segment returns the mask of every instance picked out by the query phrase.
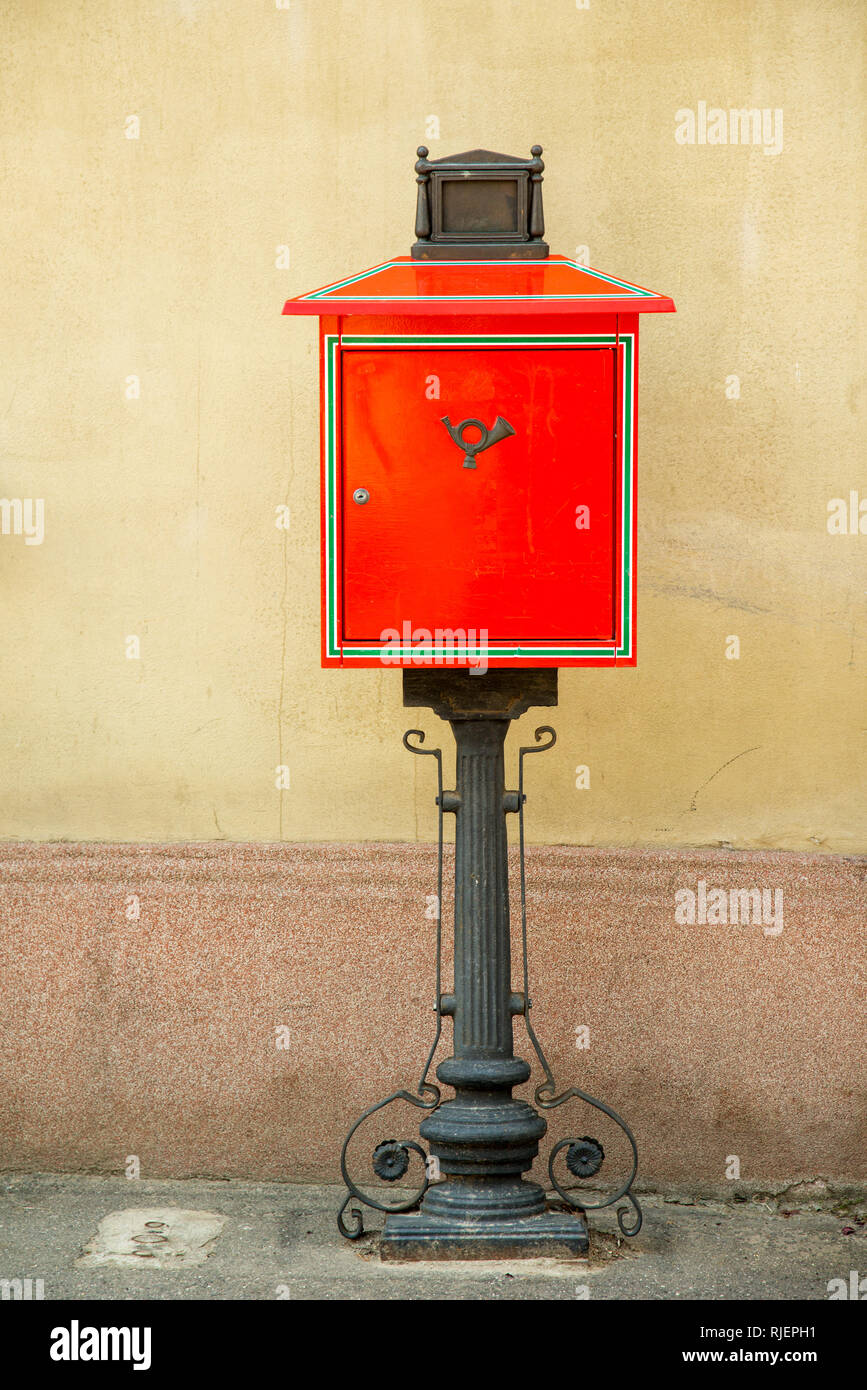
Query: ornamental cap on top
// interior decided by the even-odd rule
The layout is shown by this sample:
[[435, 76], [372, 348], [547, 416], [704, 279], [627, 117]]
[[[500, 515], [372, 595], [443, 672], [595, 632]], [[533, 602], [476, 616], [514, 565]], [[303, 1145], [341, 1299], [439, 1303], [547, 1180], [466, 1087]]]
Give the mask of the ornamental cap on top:
[[411, 253], [415, 260], [539, 260], [547, 258], [550, 249], [543, 240], [544, 226], [541, 183], [544, 168], [541, 145], [532, 145], [530, 160], [479, 149], [430, 161], [428, 148], [420, 145], [415, 166], [418, 187], [416, 221], [416, 240]]

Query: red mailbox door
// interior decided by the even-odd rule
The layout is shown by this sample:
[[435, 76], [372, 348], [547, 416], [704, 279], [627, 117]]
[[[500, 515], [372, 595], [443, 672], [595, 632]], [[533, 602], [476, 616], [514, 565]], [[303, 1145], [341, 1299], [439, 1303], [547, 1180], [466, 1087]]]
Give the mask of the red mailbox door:
[[[380, 642], [388, 629], [486, 629], [490, 643], [572, 638], [593, 641], [615, 637], [616, 485], [616, 360], [613, 346], [547, 347], [415, 347], [398, 344], [346, 348], [341, 352], [343, 568], [343, 638], [350, 642]], [[455, 428], [466, 420], [478, 420], [490, 432], [501, 417], [513, 430], [474, 456], [470, 467], [442, 417]], [[469, 443], [482, 437], [478, 429], [467, 425], [462, 434]]]

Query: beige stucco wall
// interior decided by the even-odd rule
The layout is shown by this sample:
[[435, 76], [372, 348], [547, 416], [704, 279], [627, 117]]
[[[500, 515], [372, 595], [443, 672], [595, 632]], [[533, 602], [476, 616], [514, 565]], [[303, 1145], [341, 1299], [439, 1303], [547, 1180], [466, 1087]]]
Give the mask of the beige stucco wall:
[[[679, 314], [643, 323], [640, 410], [639, 669], [562, 673], [559, 741], [531, 810], [530, 838], [567, 843], [709, 844], [850, 852], [864, 848], [864, 536], [828, 534], [827, 504], [864, 484], [863, 173], [865, 11], [860, 0], [588, 0], [356, 0], [135, 0], [4, 0], [0, 52], [0, 155], [4, 172], [0, 496], [46, 500], [43, 544], [0, 535], [3, 648], [0, 832], [4, 837], [137, 840], [432, 839], [432, 785], [399, 743], [408, 723], [435, 724], [401, 709], [398, 674], [319, 670], [316, 324], [280, 318], [284, 298], [408, 249], [412, 237], [414, 148], [423, 139], [437, 156], [480, 144], [521, 154], [536, 140], [545, 146], [547, 233], [556, 252], [589, 246], [591, 264], [673, 295]], [[676, 112], [699, 104], [782, 110], [783, 149], [678, 144]], [[576, 765], [590, 765], [591, 790], [574, 789]], [[291, 531], [274, 525], [279, 505], [291, 507]], [[279, 764], [290, 766], [291, 789], [274, 787]], [[126, 659], [127, 636], [140, 637], [141, 659]], [[740, 637], [740, 659], [724, 656], [730, 636]], [[740, 399], [726, 398], [729, 377], [740, 377]]]

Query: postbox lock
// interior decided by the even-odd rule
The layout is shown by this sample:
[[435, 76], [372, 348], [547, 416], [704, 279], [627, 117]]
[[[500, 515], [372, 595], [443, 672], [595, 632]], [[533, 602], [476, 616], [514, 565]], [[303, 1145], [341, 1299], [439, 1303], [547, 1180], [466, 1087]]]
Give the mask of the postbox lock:
[[369, 501], [370, 495], [368, 490], [364, 488], [358, 488], [353, 493], [353, 501], [359, 505], [364, 505]]
[[[441, 418], [455, 444], [464, 451], [463, 467], [476, 469], [475, 455], [490, 447], [497, 442], [516, 433], [514, 427], [499, 414], [490, 431], [478, 418], [468, 418], [453, 427], [448, 416]], [[478, 440], [467, 440], [464, 436], [464, 430], [470, 426], [481, 432]]]

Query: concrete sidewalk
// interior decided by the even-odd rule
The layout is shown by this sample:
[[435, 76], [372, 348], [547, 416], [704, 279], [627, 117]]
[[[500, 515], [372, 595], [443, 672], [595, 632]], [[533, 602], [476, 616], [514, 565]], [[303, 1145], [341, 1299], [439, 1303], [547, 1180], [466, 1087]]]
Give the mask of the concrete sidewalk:
[[[273, 1300], [534, 1299], [717, 1299], [828, 1300], [830, 1279], [850, 1281], [850, 1270], [867, 1276], [867, 1226], [831, 1212], [804, 1211], [785, 1217], [769, 1203], [676, 1202], [657, 1196], [641, 1196], [645, 1225], [635, 1242], [622, 1242], [611, 1210], [593, 1216], [590, 1258], [567, 1263], [550, 1260], [393, 1265], [380, 1263], [374, 1236], [352, 1246], [338, 1236], [334, 1218], [343, 1196], [337, 1187], [234, 1181], [131, 1180], [88, 1176], [19, 1175], [0, 1178], [0, 1280], [43, 1280], [45, 1299]], [[209, 1256], [199, 1265], [173, 1269], [154, 1268], [146, 1261], [134, 1268], [84, 1267], [75, 1264], [108, 1213], [131, 1208], [178, 1208], [219, 1214], [227, 1218]]]

